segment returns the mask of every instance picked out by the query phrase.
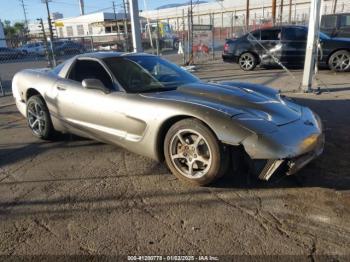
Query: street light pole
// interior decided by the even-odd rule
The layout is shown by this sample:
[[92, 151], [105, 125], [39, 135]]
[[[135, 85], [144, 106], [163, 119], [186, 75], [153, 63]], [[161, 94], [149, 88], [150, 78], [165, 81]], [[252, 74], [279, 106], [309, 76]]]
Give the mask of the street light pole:
[[140, 24], [139, 19], [139, 14], [138, 1], [136, 0], [131, 0], [129, 1], [130, 13], [131, 24], [132, 30], [133, 48], [133, 52], [141, 52], [143, 51], [142, 47], [141, 36]]
[[315, 68], [317, 61], [317, 45], [319, 36], [320, 18], [321, 0], [311, 0], [310, 16], [309, 20], [308, 33], [306, 53], [304, 66], [304, 70], [302, 83], [302, 87], [304, 92], [310, 92], [311, 90], [313, 77], [315, 73]]

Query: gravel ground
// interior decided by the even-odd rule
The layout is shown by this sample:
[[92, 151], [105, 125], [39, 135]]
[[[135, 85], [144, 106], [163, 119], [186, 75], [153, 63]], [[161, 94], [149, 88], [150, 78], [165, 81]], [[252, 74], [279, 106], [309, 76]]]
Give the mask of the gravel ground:
[[[0, 106], [0, 254], [25, 255], [99, 254], [106, 255], [236, 255], [302, 255], [313, 260], [319, 255], [338, 255], [340, 260], [348, 260], [350, 253], [350, 149], [350, 93], [349, 74], [336, 74], [324, 70], [319, 77], [324, 92], [319, 95], [311, 94], [287, 93], [300, 103], [309, 106], [321, 116], [325, 125], [326, 141], [324, 154], [299, 172], [297, 176], [285, 177], [266, 183], [246, 180], [229, 172], [225, 177], [210, 187], [188, 187], [174, 178], [164, 165], [134, 154], [120, 148], [73, 136], [65, 135], [52, 142], [44, 142], [34, 138], [14, 106]], [[295, 79], [280, 70], [274, 69], [243, 73], [236, 66], [217, 62], [198, 67], [197, 75], [208, 80], [234, 80], [263, 83], [287, 91], [297, 89], [301, 72], [294, 69]]]

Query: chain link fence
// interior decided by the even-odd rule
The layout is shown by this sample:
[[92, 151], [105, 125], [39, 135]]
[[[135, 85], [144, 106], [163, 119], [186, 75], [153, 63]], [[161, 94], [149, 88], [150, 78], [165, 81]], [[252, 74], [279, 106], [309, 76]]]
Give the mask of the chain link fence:
[[[183, 16], [170, 19], [152, 19], [141, 25], [142, 35], [142, 46], [146, 52], [161, 55], [166, 55], [170, 60], [183, 65], [207, 63], [215, 59], [220, 59], [227, 39], [240, 37], [250, 31], [273, 26], [271, 10], [262, 8], [250, 10], [249, 23], [246, 22], [245, 9], [227, 12], [194, 15], [192, 19], [188, 12], [183, 12]], [[32, 68], [51, 67], [77, 54], [99, 51], [118, 51], [123, 52], [132, 50], [131, 34], [115, 33], [110, 33], [103, 35], [61, 38], [56, 38], [51, 42], [42, 37], [16, 37], [0, 39], [0, 76], [3, 93], [9, 93], [11, 88], [11, 80], [16, 72], [26, 68]], [[309, 10], [307, 9], [296, 12], [293, 6], [292, 13], [286, 7], [284, 12], [276, 17], [276, 24], [281, 25], [286, 24], [307, 25]], [[325, 6], [322, 14], [329, 14], [329, 7]], [[343, 11], [350, 10], [350, 4], [342, 7]]]

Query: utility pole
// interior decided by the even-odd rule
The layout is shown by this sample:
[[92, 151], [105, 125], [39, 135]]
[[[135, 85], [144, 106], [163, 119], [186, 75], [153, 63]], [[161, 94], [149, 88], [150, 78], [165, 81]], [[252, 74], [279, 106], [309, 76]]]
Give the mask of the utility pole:
[[272, 20], [274, 26], [276, 23], [276, 4], [277, 0], [272, 0]]
[[289, 12], [288, 23], [291, 24], [292, 18], [292, 0], [289, 0]]
[[[113, 9], [115, 24], [116, 22], [117, 33], [119, 33], [119, 28], [117, 19], [117, 15], [116, 10], [115, 3], [113, 0], [112, 5], [113, 3]], [[112, 29], [111, 31], [113, 31], [113, 26]]]
[[53, 33], [52, 24], [50, 12], [49, 7], [49, 1], [51, 2], [52, 0], [42, 0], [42, 2], [46, 4], [46, 6], [48, 17], [48, 23], [50, 36], [50, 40], [53, 41]]
[[283, 20], [283, 8], [284, 2], [285, 1], [281, 0], [280, 6], [280, 10], [279, 19], [280, 24], [282, 24]]
[[[148, 14], [146, 18], [147, 22], [147, 32], [145, 32], [145, 34], [148, 33], [149, 38], [150, 42], [150, 45], [152, 50], [152, 54], [154, 54], [154, 50], [153, 39], [151, 30], [151, 26]], [[147, 4], [146, 0], [142, 1], [144, 2], [144, 6], [147, 12], [148, 10]]]
[[138, 0], [130, 0], [129, 4], [130, 10], [130, 17], [132, 30], [133, 48], [133, 52], [137, 53], [143, 51], [142, 47], [141, 34], [139, 18], [139, 11], [138, 4]]
[[333, 0], [333, 10], [332, 11], [334, 15], [336, 13], [337, 5], [337, 0]]
[[190, 28], [190, 7], [188, 7], [187, 14], [187, 57], [188, 59], [186, 63], [188, 65], [191, 58], [190, 55], [191, 57], [190, 53], [191, 45], [190, 35], [191, 37]]
[[125, 0], [123, 0], [124, 17], [124, 43], [125, 41], [124, 48], [124, 52], [127, 52], [128, 50], [128, 21], [127, 23], [128, 18], [127, 13], [127, 9]]
[[249, 27], [250, 13], [250, 9], [249, 11], [250, 7], [250, 1], [248, 0], [246, 0], [246, 31], [249, 32]]
[[43, 39], [46, 50], [47, 57], [49, 64], [50, 67], [53, 67], [52, 60], [50, 58], [49, 51], [49, 47], [47, 42], [47, 38], [44, 26], [43, 20], [42, 18], [38, 18], [37, 21], [39, 21], [43, 36]]
[[183, 65], [185, 65], [186, 61], [186, 54], [185, 37], [185, 11], [186, 10], [182, 9], [182, 47], [184, 52], [183, 53]]
[[313, 77], [315, 73], [315, 69], [317, 61], [317, 45], [319, 37], [320, 18], [321, 0], [311, 0], [310, 16], [309, 19], [308, 34], [306, 52], [303, 77], [302, 83], [302, 87], [304, 92], [310, 92], [311, 90]]
[[84, 1], [85, 0], [79, 0], [80, 14], [80, 15], [84, 15], [85, 14]]
[[52, 60], [52, 64], [55, 68], [56, 64], [56, 61], [53, 48], [53, 41], [54, 37], [53, 33], [52, 22], [49, 7], [49, 1], [53, 1], [51, 0], [42, 0], [42, 2], [46, 4], [46, 8], [48, 16], [48, 22], [50, 37], [51, 56]]
[[188, 65], [193, 64], [193, 35], [194, 37], [193, 30], [193, 0], [191, 0], [190, 3], [189, 13], [188, 20], [188, 43], [189, 55], [190, 53], [189, 58], [187, 63]]
[[193, 24], [193, 0], [191, 0], [191, 18], [190, 16], [191, 22], [191, 55], [192, 63], [194, 63], [193, 50], [194, 37]]
[[28, 28], [28, 24], [27, 13], [26, 8], [24, 2], [24, 0], [20, 0], [20, 1], [23, 11], [25, 22], [26, 32], [26, 36], [27, 34]]

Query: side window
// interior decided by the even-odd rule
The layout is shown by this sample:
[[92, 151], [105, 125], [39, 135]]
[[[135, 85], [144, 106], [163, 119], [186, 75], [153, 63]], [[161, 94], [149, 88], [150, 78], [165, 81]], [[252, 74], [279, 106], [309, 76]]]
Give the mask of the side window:
[[321, 22], [321, 27], [324, 28], [328, 28], [333, 29], [337, 27], [337, 16], [333, 15], [328, 15], [330, 16], [323, 16]]
[[281, 30], [279, 29], [269, 29], [267, 30], [262, 30], [261, 33], [261, 40], [281, 40]]
[[341, 15], [340, 26], [341, 27], [350, 27], [350, 15]]
[[255, 41], [260, 40], [261, 31], [259, 30], [252, 32], [249, 34], [248, 35], [247, 39], [250, 41]]
[[106, 87], [110, 89], [113, 89], [113, 83], [110, 76], [102, 66], [101, 64], [95, 61], [89, 60], [77, 60], [73, 66], [68, 76], [68, 79], [75, 80], [73, 81], [81, 82], [85, 79], [91, 78], [95, 79], [99, 79], [105, 86]]
[[306, 41], [307, 39], [307, 34], [306, 30], [299, 28], [287, 28], [283, 29], [282, 39], [284, 40], [291, 41]]

